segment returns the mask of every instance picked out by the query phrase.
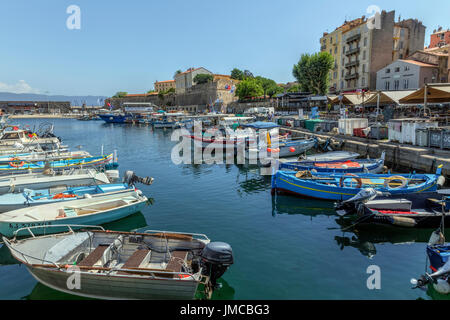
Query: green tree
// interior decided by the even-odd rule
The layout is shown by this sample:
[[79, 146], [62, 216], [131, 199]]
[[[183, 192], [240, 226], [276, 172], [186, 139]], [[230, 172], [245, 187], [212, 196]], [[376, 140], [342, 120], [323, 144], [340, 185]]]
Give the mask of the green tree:
[[264, 92], [264, 96], [268, 95], [268, 90], [271, 89], [272, 89], [271, 93], [277, 87], [278, 87], [277, 83], [274, 80], [266, 78], [260, 76], [256, 76], [255, 79], [262, 87]]
[[154, 93], [157, 91], [152, 89], [148, 91], [147, 94]]
[[301, 92], [302, 88], [301, 88], [300, 84], [296, 84], [294, 85], [289, 88], [288, 89], [287, 91], [291, 93], [294, 92]]
[[197, 74], [193, 79], [196, 84], [203, 84], [205, 83], [212, 82], [214, 78], [213, 75], [209, 74]]
[[128, 95], [128, 93], [126, 92], [118, 92], [112, 97], [115, 98], [122, 98]]
[[174, 74], [173, 78], [174, 78], [179, 74], [183, 72], [179, 69], [180, 70], [177, 70]]
[[293, 69], [293, 75], [299, 83], [301, 90], [305, 92], [309, 92], [315, 94], [324, 95], [328, 93], [329, 83], [330, 82], [329, 75], [330, 70], [332, 70], [334, 63], [334, 58], [327, 52], [321, 52], [310, 55], [308, 54], [303, 54], [298, 62]]
[[244, 72], [239, 69], [235, 68], [231, 71], [231, 78], [237, 80], [243, 80], [244, 78]]
[[247, 78], [242, 81], [237, 85], [236, 90], [236, 95], [240, 98], [238, 99], [242, 100], [248, 99], [254, 97], [258, 97], [264, 94], [264, 91], [261, 85], [256, 79], [252, 78]]
[[280, 86], [276, 85], [273, 85], [268, 88], [267, 88], [266, 92], [268, 96], [272, 98], [275, 95], [279, 94], [284, 93], [284, 88]]

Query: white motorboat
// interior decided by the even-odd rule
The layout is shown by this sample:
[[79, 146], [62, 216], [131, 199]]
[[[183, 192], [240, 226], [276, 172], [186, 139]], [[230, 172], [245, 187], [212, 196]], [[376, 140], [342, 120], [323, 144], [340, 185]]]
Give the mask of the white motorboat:
[[94, 169], [74, 169], [72, 170], [59, 171], [47, 170], [41, 173], [26, 173], [9, 175], [0, 177], [0, 194], [12, 192], [16, 193], [23, 192], [25, 188], [32, 189], [57, 188], [62, 188], [102, 184], [106, 184], [111, 182], [107, 174], [98, 171]]
[[[145, 206], [148, 199], [144, 196], [140, 190], [134, 189], [128, 190], [104, 193], [105, 194], [90, 195], [86, 194], [83, 198], [66, 202], [58, 202], [32, 207], [5, 212], [0, 215], [0, 233], [5, 236], [12, 237], [18, 229], [36, 226], [52, 226], [55, 228], [41, 228], [34, 231], [34, 234], [41, 233], [46, 234], [56, 232], [61, 232], [62, 229], [54, 226], [70, 224], [99, 225], [118, 220], [140, 211]], [[17, 235], [22, 236], [27, 235], [26, 231], [22, 229]]]

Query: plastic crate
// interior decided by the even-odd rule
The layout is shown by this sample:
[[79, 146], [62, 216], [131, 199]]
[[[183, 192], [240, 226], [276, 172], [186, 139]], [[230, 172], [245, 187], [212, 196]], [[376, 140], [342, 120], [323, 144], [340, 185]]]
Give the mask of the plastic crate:
[[417, 129], [416, 132], [416, 141], [415, 145], [423, 147], [428, 147], [429, 145], [429, 132], [428, 128], [425, 128], [421, 129]]
[[365, 128], [357, 128], [353, 129], [353, 135], [357, 137], [367, 138], [365, 137], [367, 137], [363, 130], [367, 129]]
[[369, 138], [373, 139], [380, 140], [388, 139], [388, 127], [383, 125], [373, 125], [375, 126], [371, 126], [371, 129], [369, 134]]
[[429, 131], [429, 146], [431, 147], [442, 148], [443, 146], [443, 133], [441, 129], [437, 128], [430, 128]]

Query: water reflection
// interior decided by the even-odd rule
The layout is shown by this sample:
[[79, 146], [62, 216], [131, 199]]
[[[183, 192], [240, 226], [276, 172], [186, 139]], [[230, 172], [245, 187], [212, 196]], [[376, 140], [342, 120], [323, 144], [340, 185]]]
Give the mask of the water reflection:
[[335, 215], [334, 204], [330, 202], [318, 200], [310, 199], [307, 200], [299, 198], [289, 196], [279, 195], [273, 195], [272, 198], [272, 214], [275, 218], [276, 215], [288, 214], [291, 215], [300, 214], [313, 217], [324, 215], [328, 216]]
[[[340, 249], [344, 250], [345, 247], [352, 247], [357, 249], [365, 256], [371, 258], [377, 253], [375, 244], [395, 244], [428, 243], [430, 237], [434, 229], [425, 229], [411, 228], [411, 229], [380, 225], [364, 225], [352, 226], [352, 219], [346, 219], [340, 218], [335, 220], [340, 227], [343, 234], [342, 236], [336, 236], [335, 240]], [[447, 238], [450, 237], [450, 230], [445, 233]], [[424, 256], [425, 254], [425, 245], [424, 247]]]

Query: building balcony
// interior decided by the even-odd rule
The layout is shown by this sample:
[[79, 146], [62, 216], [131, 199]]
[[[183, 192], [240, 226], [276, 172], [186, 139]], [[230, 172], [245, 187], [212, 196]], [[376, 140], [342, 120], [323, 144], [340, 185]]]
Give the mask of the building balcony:
[[359, 66], [360, 62], [358, 58], [357, 60], [346, 63], [345, 66], [347, 68]]
[[360, 51], [360, 47], [358, 45], [358, 47], [351, 49], [347, 50], [345, 54], [347, 56], [357, 53], [361, 52]]
[[327, 46], [326, 45], [322, 45], [321, 47], [321, 51], [322, 51], [326, 50]]
[[357, 73], [347, 73], [345, 76], [345, 80], [357, 79], [359, 76], [359, 74]]
[[360, 32], [359, 34], [357, 34], [348, 38], [347, 38], [346, 42], [349, 43], [351, 42], [360, 40], [361, 36]]

